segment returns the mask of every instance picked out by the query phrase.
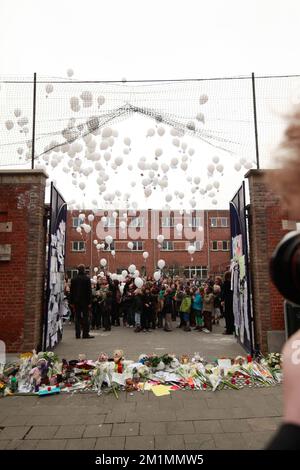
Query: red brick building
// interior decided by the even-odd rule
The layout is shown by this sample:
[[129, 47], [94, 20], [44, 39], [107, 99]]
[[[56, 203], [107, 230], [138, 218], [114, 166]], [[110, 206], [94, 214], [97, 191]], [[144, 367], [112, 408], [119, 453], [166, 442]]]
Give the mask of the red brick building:
[[[84, 263], [92, 274], [95, 267], [100, 268], [100, 260], [105, 257], [108, 271], [120, 273], [123, 269], [127, 269], [130, 264], [134, 264], [141, 273], [153, 274], [159, 259], [164, 259], [166, 263], [165, 272], [171, 274], [180, 274], [190, 278], [195, 275], [199, 278], [204, 279], [211, 273], [215, 274], [224, 272], [230, 263], [230, 226], [229, 211], [223, 210], [189, 211], [191, 213], [182, 215], [179, 211], [160, 211], [156, 210], [136, 211], [126, 211], [119, 210], [118, 214], [111, 211], [97, 211], [92, 222], [88, 221], [88, 215], [93, 212], [86, 209], [84, 221], [79, 218], [79, 211], [72, 211], [68, 212], [66, 264], [68, 275], [72, 277], [79, 263]], [[96, 245], [103, 243], [107, 235], [111, 235], [114, 243], [99, 250]], [[91, 231], [87, 234], [83, 229], [80, 234], [76, 229], [83, 222], [91, 226]], [[187, 250], [188, 245], [195, 245], [196, 251], [191, 255]], [[157, 242], [157, 235], [163, 235], [164, 239], [162, 243]], [[149, 256], [146, 260], [142, 257], [144, 252], [148, 252]], [[133, 249], [128, 248], [128, 242], [133, 242]], [[105, 223], [101, 221], [102, 216], [106, 218]], [[182, 230], [178, 229], [181, 224]]]

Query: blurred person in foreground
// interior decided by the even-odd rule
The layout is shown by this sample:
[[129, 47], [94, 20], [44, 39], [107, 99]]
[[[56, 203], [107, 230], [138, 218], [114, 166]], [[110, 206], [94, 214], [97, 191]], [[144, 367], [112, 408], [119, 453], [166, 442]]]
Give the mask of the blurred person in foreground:
[[[267, 182], [272, 189], [281, 197], [283, 208], [287, 213], [290, 220], [300, 221], [300, 107], [297, 107], [292, 114], [288, 116], [288, 125], [285, 131], [284, 136], [276, 155], [276, 159], [279, 164], [279, 169], [271, 172], [270, 176], [267, 178]], [[266, 450], [300, 450], [300, 330], [298, 330], [286, 343], [283, 349], [283, 399], [284, 405], [283, 418], [283, 422], [276, 434], [268, 445]]]
[[85, 274], [85, 267], [82, 263], [78, 267], [78, 275], [71, 280], [70, 297], [70, 304], [74, 312], [75, 322], [75, 333], [76, 339], [80, 339], [82, 329], [82, 338], [87, 339], [94, 338], [89, 333], [89, 311], [92, 305], [92, 294], [91, 281], [89, 277]]

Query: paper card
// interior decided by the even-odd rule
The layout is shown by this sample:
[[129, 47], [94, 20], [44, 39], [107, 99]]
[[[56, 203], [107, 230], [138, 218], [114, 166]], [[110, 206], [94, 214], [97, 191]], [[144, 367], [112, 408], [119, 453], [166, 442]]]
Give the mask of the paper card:
[[159, 397], [161, 396], [170, 395], [170, 387], [162, 385], [154, 385], [153, 387], [152, 385], [152, 390], [155, 395]]
[[239, 264], [240, 274], [240, 279], [243, 279], [245, 276], [245, 256], [240, 256], [238, 260]]
[[142, 389], [146, 391], [148, 391], [152, 390], [153, 385], [147, 382], [144, 384], [142, 382], [141, 387]]
[[225, 371], [231, 368], [232, 367], [231, 360], [229, 359], [218, 359], [218, 366], [223, 369], [225, 370], [223, 371]]

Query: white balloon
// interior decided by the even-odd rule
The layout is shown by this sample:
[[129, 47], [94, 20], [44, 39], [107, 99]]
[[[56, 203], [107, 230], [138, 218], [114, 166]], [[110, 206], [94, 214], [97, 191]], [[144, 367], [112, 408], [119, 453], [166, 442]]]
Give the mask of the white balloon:
[[102, 142], [101, 140], [100, 146], [100, 150], [107, 150], [109, 146], [109, 142], [107, 140], [103, 140]]
[[149, 253], [147, 252], [143, 252], [143, 258], [146, 259], [149, 257]]
[[193, 254], [195, 253], [196, 249], [197, 248], [193, 245], [189, 245], [187, 251], [188, 249], [188, 253], [192, 255]]
[[157, 132], [157, 133], [159, 136], [163, 136], [165, 134], [165, 130], [164, 127], [158, 127]]
[[122, 273], [121, 272], [123, 278], [126, 278], [128, 274], [128, 271], [127, 270], [123, 270]]
[[69, 68], [67, 71], [67, 75], [70, 79], [74, 74], [74, 73], [73, 69]]
[[180, 223], [179, 222], [176, 226], [177, 233], [178, 232], [182, 232], [183, 228], [183, 225]]
[[79, 184], [79, 188], [82, 190], [84, 190], [86, 186], [84, 182], [80, 182]]
[[236, 171], [240, 171], [241, 169], [241, 164], [237, 162], [237, 163], [234, 164], [234, 168]]
[[188, 151], [189, 155], [192, 156], [194, 155], [195, 151], [193, 148], [190, 148]]
[[204, 114], [200, 112], [198, 114], [197, 112], [196, 118], [198, 121], [203, 123], [204, 125], [205, 119]]
[[218, 201], [215, 199], [213, 199], [212, 202], [212, 204], [217, 205]]
[[202, 94], [199, 99], [200, 105], [201, 105], [205, 104], [208, 100], [208, 96], [206, 94]]
[[212, 164], [208, 164], [207, 167], [207, 169], [209, 173], [213, 173], [215, 169], [215, 166]]
[[134, 282], [137, 288], [142, 288], [143, 284], [143, 281], [140, 277], [136, 277]]
[[133, 274], [133, 275], [135, 278], [139, 277], [140, 273], [139, 270], [135, 270]]
[[106, 241], [107, 245], [111, 245], [111, 244], [113, 241], [113, 237], [111, 235], [107, 235], [105, 238], [105, 243]]
[[220, 186], [220, 183], [217, 181], [216, 180], [213, 184], [213, 185], [217, 190]]
[[17, 149], [17, 153], [20, 155], [22, 155], [24, 150], [22, 147], [20, 147]]
[[130, 153], [130, 149], [126, 147], [126, 148], [123, 149], [123, 153], [126, 155], [128, 155]]
[[132, 274], [136, 271], [136, 266], [133, 264], [131, 264], [128, 268], [129, 273], [133, 273]]
[[158, 235], [157, 238], [158, 243], [162, 244], [164, 240], [164, 235]]
[[212, 159], [215, 164], [219, 163], [220, 158], [218, 156], [214, 156], [213, 159]]
[[151, 137], [155, 135], [155, 130], [151, 128], [149, 130], [148, 128], [147, 135], [145, 136], [150, 137]]
[[165, 266], [165, 261], [163, 259], [159, 259], [161, 260], [158, 260], [157, 265], [159, 269], [163, 269]]
[[167, 194], [165, 198], [166, 202], [171, 202], [173, 197], [172, 196], [171, 194]]
[[251, 169], [253, 165], [252, 166], [252, 162], [247, 162], [244, 164], [244, 168], [247, 169]]
[[189, 121], [186, 125], [187, 129], [191, 131], [195, 131], [195, 123], [193, 121]]
[[107, 221], [108, 221], [107, 217], [103, 216], [102, 215], [101, 220], [102, 224], [105, 225], [106, 225]]
[[173, 145], [177, 147], [181, 146], [180, 145], [180, 140], [178, 138], [174, 138], [172, 141]]
[[120, 228], [123, 230], [125, 230], [126, 226], [126, 222], [125, 221], [121, 221], [119, 224]]
[[111, 253], [112, 256], [115, 256], [116, 254], [115, 250], [112, 250]]
[[19, 110], [18, 108], [14, 110], [14, 113], [15, 117], [20, 117], [22, 112], [20, 108]]
[[45, 87], [46, 93], [48, 94], [52, 93], [54, 88], [52, 84], [47, 84]]
[[163, 153], [163, 150], [160, 148], [159, 148], [155, 150], [155, 155], [156, 157], [160, 157]]
[[145, 197], [147, 197], [151, 196], [152, 192], [152, 191], [150, 187], [146, 187], [148, 188], [145, 188], [144, 193]]
[[11, 130], [14, 126], [14, 125], [13, 121], [9, 120], [5, 122], [5, 127], [6, 125], [7, 130]]
[[186, 171], [188, 167], [188, 164], [186, 162], [182, 162], [180, 166], [180, 168], [184, 171]]
[[100, 250], [102, 246], [101, 244], [97, 243], [96, 248], [98, 250]]
[[153, 274], [153, 279], [154, 277], [155, 281], [159, 281], [159, 280], [161, 276], [161, 275], [160, 271], [155, 271]]
[[94, 240], [93, 241], [94, 245], [97, 245], [98, 244], [98, 240], [96, 239]]
[[212, 189], [212, 185], [210, 184], [209, 183], [206, 187], [206, 190], [209, 191]]
[[132, 250], [134, 245], [133, 246], [133, 242], [128, 242], [128, 244], [127, 245], [130, 250]]
[[151, 165], [151, 169], [155, 171], [158, 171], [159, 167], [158, 163], [156, 162], [152, 162]]
[[81, 233], [81, 227], [78, 226], [76, 229], [77, 232], [80, 233]]
[[107, 260], [103, 258], [100, 260], [100, 264], [103, 268], [104, 267], [107, 265]]
[[119, 157], [116, 157], [114, 161], [116, 162], [114, 163], [118, 166], [121, 166], [123, 162], [123, 158], [121, 156], [117, 156]]
[[93, 214], [89, 214], [88, 217], [89, 222], [93, 222], [95, 217], [94, 216]]
[[86, 233], [90, 233], [91, 231], [91, 226], [87, 224], [84, 224], [82, 225], [85, 232]]
[[106, 128], [104, 128], [102, 132], [102, 137], [104, 138], [108, 138], [112, 136], [112, 129], [108, 127]]
[[85, 215], [84, 213], [80, 213], [78, 217], [79, 217], [80, 220], [84, 220], [86, 216]]
[[94, 270], [95, 273], [98, 272], [99, 268], [98, 270], [98, 267], [95, 267]]
[[171, 159], [171, 166], [172, 168], [176, 168], [176, 166], [177, 166], [179, 162], [178, 158], [175, 157]]
[[218, 164], [216, 167], [217, 171], [221, 173], [223, 172], [224, 168], [225, 167], [221, 164]]
[[197, 176], [195, 177], [194, 178], [194, 182], [196, 185], [200, 185], [199, 184], [201, 180], [202, 179], [198, 176]]
[[131, 142], [131, 139], [129, 137], [125, 137], [124, 140], [124, 144], [128, 146], [130, 146]]
[[98, 95], [97, 101], [99, 106], [103, 105], [105, 101], [105, 97], [101, 95], [99, 97]]
[[165, 164], [167, 163], [162, 163], [161, 166], [162, 171], [165, 173], [167, 173], [169, 170], [169, 165]]

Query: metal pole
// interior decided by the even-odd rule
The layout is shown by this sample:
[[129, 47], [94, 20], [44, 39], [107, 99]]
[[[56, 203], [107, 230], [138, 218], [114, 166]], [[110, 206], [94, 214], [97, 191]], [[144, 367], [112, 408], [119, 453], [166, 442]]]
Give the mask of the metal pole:
[[253, 113], [254, 121], [255, 139], [256, 155], [256, 159], [257, 169], [259, 169], [260, 168], [259, 155], [258, 134], [257, 123], [257, 117], [256, 102], [255, 83], [255, 76], [253, 72], [252, 75], [252, 84], [253, 104]]
[[33, 114], [32, 133], [32, 152], [31, 165], [31, 169], [34, 169], [34, 165], [35, 145], [35, 131], [36, 111], [36, 73], [34, 73], [34, 77], [33, 96]]

